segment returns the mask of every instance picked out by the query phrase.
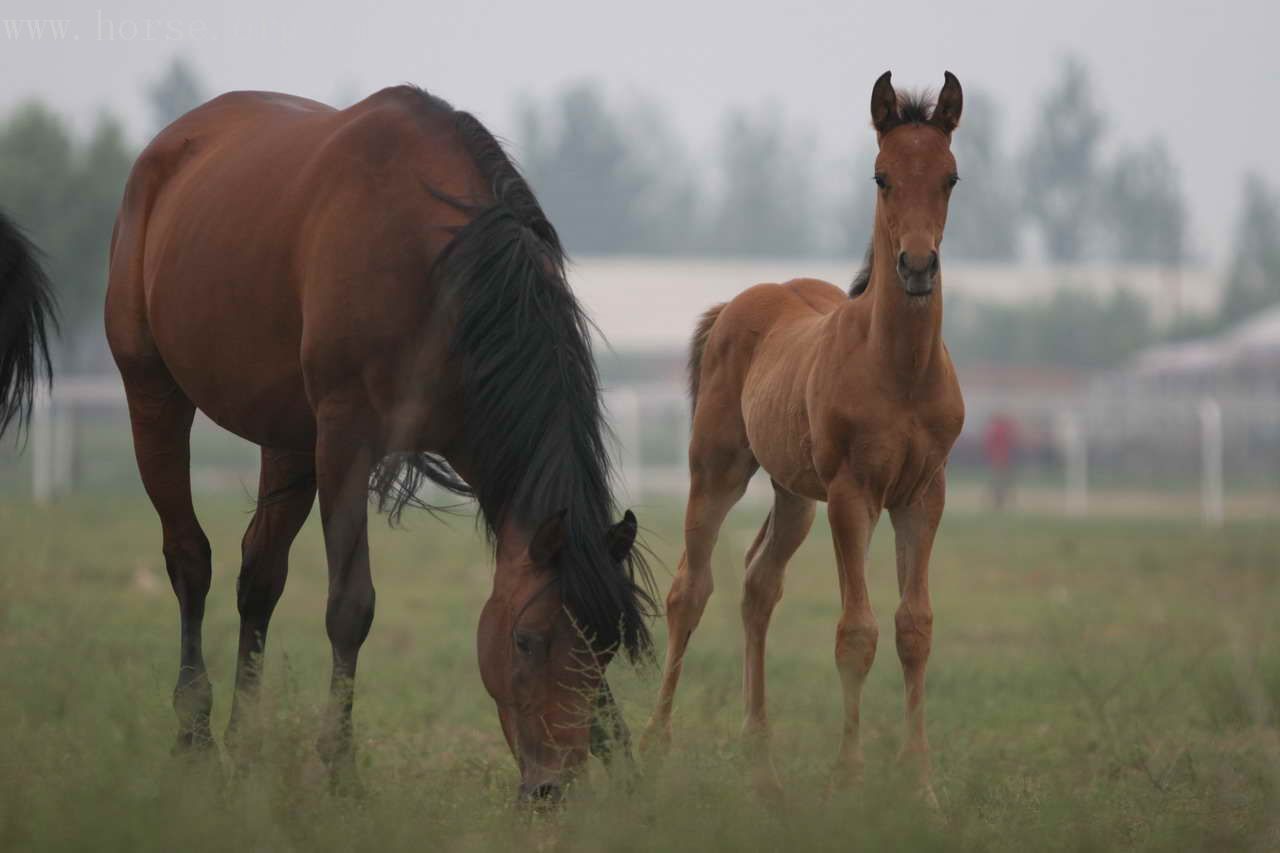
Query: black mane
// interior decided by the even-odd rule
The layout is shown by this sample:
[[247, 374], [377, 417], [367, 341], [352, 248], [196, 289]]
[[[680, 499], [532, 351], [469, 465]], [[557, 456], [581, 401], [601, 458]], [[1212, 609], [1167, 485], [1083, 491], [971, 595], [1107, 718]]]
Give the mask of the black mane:
[[902, 90], [897, 93], [897, 107], [900, 124], [924, 124], [930, 120], [936, 104], [936, 98], [930, 90]]
[[849, 296], [852, 298], [862, 295], [868, 288], [870, 281], [873, 258], [874, 241], [868, 243], [868, 246], [864, 258], [864, 262], [862, 267], [854, 278], [849, 290]]
[[[930, 119], [936, 104], [935, 96], [929, 90], [904, 90], [897, 92], [897, 106], [900, 123], [912, 125], [926, 124]], [[862, 295], [869, 287], [873, 258], [874, 237], [869, 240], [862, 267], [854, 278], [849, 290], [849, 296], [853, 298]]]
[[566, 282], [564, 249], [531, 190], [494, 136], [473, 116], [417, 89], [424, 110], [447, 111], [454, 119], [458, 143], [468, 152], [490, 189], [492, 199], [478, 203], [429, 192], [474, 217], [456, 235], [431, 271], [461, 310], [451, 347], [464, 369], [463, 442], [474, 482], [464, 485], [443, 460], [425, 453], [389, 456], [370, 483], [381, 505], [395, 516], [408, 504], [419, 504], [415, 492], [428, 479], [456, 493], [476, 497], [491, 544], [505, 523], [515, 523], [531, 534], [551, 516], [565, 509], [565, 543], [556, 565], [563, 599], [577, 623], [604, 648], [619, 644], [634, 658], [650, 651], [651, 640], [645, 621], [653, 608], [651, 576], [638, 548], [621, 567], [608, 554], [606, 532], [619, 511], [611, 492], [611, 467], [599, 380], [591, 346], [591, 323]]

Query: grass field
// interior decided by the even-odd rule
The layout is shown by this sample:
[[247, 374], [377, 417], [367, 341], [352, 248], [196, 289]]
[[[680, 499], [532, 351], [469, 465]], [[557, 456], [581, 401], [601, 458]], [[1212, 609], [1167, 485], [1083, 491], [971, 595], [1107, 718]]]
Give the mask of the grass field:
[[[781, 811], [763, 807], [746, 786], [737, 738], [741, 716], [739, 598], [743, 553], [760, 519], [759, 510], [734, 513], [716, 557], [717, 589], [690, 652], [677, 702], [674, 751], [630, 793], [595, 767], [562, 814], [532, 817], [510, 805], [518, 778], [476, 670], [472, 632], [491, 577], [486, 553], [468, 518], [441, 524], [417, 515], [404, 532], [373, 525], [378, 616], [362, 657], [355, 721], [366, 797], [356, 801], [331, 798], [312, 748], [327, 684], [329, 652], [323, 626], [325, 570], [314, 516], [294, 549], [291, 581], [272, 626], [264, 676], [268, 735], [259, 764], [247, 777], [228, 781], [218, 767], [188, 765], [169, 756], [175, 725], [169, 702], [177, 661], [177, 609], [162, 564], [157, 521], [137, 493], [114, 498], [81, 496], [42, 510], [15, 499], [0, 507], [0, 849], [188, 850], [779, 849], [1276, 849], [1280, 844], [1280, 535], [1274, 521], [1238, 524], [1210, 533], [1189, 522], [1083, 521], [949, 514], [932, 565], [936, 632], [929, 681], [929, 727], [943, 816], [930, 817], [893, 765], [901, 734], [901, 678], [891, 636], [895, 595], [890, 529], [883, 523], [875, 542], [871, 576], [883, 642], [865, 694], [866, 781], [848, 793], [824, 794], [842, 717], [832, 650], [838, 603], [831, 548], [822, 518], [793, 563], [770, 638], [768, 675], [778, 766], [789, 795]], [[226, 725], [237, 632], [234, 581], [247, 500], [202, 499], [200, 513], [214, 546], [214, 584], [205, 625], [205, 650], [215, 689], [215, 733]], [[678, 553], [680, 506], [640, 507], [664, 594]], [[659, 673], [613, 666], [610, 681], [634, 730], [647, 718]]]

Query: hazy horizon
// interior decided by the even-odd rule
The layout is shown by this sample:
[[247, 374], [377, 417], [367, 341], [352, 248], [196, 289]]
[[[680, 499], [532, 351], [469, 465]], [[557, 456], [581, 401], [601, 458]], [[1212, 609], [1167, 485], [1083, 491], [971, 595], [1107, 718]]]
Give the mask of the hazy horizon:
[[899, 86], [939, 86], [944, 68], [958, 74], [969, 92], [987, 91], [1000, 106], [1005, 148], [1020, 146], [1044, 92], [1058, 77], [1063, 56], [1078, 55], [1089, 68], [1099, 106], [1107, 117], [1106, 152], [1161, 136], [1169, 146], [1187, 198], [1192, 255], [1220, 264], [1229, 250], [1245, 172], [1255, 171], [1280, 184], [1280, 165], [1270, 153], [1280, 118], [1264, 106], [1280, 99], [1280, 71], [1268, 46], [1280, 16], [1273, 3], [1238, 3], [1229, 13], [1212, 3], [1107, 3], [1091, 0], [1049, 7], [992, 0], [974, 4], [817, 2], [754, 9], [718, 2], [697, 5], [658, 0], [639, 8], [567, 0], [540, 4], [391, 4], [348, 11], [336, 4], [287, 1], [270, 7], [237, 0], [221, 4], [143, 0], [113, 4], [6, 2], [0, 20], [59, 19], [71, 21], [61, 41], [0, 30], [6, 87], [0, 99], [3, 112], [35, 96], [85, 128], [105, 109], [122, 116], [135, 143], [150, 136], [144, 89], [176, 55], [187, 56], [211, 92], [248, 88], [287, 91], [329, 101], [355, 99], [388, 84], [412, 81], [479, 115], [498, 133], [511, 138], [521, 97], [545, 97], [571, 81], [598, 80], [620, 102], [640, 96], [660, 105], [701, 164], [711, 161], [720, 121], [728, 107], [772, 104], [781, 120], [812, 134], [819, 161], [838, 170], [871, 140], [866, 106], [872, 81], [888, 67]]

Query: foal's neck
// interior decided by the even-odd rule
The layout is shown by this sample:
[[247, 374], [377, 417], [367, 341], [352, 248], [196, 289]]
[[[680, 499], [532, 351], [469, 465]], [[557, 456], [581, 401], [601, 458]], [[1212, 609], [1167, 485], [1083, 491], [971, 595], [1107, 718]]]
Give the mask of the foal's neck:
[[885, 359], [895, 379], [906, 385], [912, 385], [920, 381], [941, 356], [942, 348], [941, 336], [942, 314], [941, 272], [932, 294], [925, 300], [909, 297], [898, 280], [895, 261], [897, 254], [886, 229], [877, 222], [874, 239], [869, 284], [865, 297], [871, 301], [871, 320], [869, 338], [872, 348]]

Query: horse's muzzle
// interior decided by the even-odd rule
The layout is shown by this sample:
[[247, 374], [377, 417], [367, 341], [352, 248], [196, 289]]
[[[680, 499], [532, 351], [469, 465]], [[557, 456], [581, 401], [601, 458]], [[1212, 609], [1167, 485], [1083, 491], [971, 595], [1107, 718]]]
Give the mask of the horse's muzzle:
[[940, 260], [936, 250], [923, 258], [910, 256], [906, 251], [899, 253], [896, 268], [899, 280], [907, 294], [916, 297], [929, 295], [935, 287], [940, 267]]
[[518, 799], [520, 803], [536, 807], [554, 807], [562, 801], [564, 792], [562, 786], [554, 782], [543, 782], [533, 785], [522, 783], [519, 788]]

